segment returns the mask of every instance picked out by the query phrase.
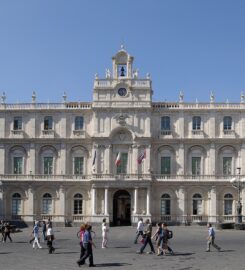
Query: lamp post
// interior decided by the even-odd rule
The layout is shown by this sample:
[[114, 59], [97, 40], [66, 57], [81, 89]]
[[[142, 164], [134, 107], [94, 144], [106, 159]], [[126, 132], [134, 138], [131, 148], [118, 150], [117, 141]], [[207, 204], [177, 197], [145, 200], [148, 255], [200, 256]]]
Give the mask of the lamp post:
[[231, 179], [230, 182], [231, 182], [233, 187], [235, 187], [238, 191], [238, 199], [236, 207], [237, 217], [237, 223], [242, 223], [242, 206], [241, 199], [240, 195], [242, 187], [243, 187], [243, 183], [242, 182], [244, 181], [241, 181], [240, 176], [241, 169], [239, 166], [237, 169], [238, 173], [238, 177], [236, 178]]

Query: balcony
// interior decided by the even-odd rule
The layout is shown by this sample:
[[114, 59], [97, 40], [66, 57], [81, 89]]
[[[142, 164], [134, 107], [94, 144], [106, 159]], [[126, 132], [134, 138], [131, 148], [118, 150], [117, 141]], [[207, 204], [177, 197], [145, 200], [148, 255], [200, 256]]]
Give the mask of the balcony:
[[11, 130], [11, 137], [14, 138], [20, 138], [20, 139], [24, 138], [24, 131], [22, 130]]
[[222, 137], [225, 138], [235, 138], [235, 131], [234, 130], [230, 130], [226, 129], [228, 130], [223, 130], [223, 132]]
[[49, 130], [42, 130], [42, 137], [45, 138], [54, 138], [55, 136], [55, 131], [51, 129]]
[[170, 130], [161, 130], [160, 133], [159, 139], [160, 137], [160, 139], [167, 138], [173, 138], [172, 133], [172, 131]]
[[85, 130], [73, 130], [73, 138], [85, 138], [86, 136]]
[[204, 138], [204, 134], [203, 130], [192, 130], [192, 138]]

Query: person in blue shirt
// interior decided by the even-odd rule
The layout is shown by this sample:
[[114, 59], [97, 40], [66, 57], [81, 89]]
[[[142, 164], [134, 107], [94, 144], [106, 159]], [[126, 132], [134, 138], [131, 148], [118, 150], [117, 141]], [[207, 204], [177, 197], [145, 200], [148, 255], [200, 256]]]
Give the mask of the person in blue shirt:
[[218, 245], [214, 243], [215, 237], [215, 232], [213, 228], [211, 223], [209, 223], [207, 224], [208, 230], [207, 247], [206, 252], [210, 252], [210, 247], [211, 245], [219, 251], [222, 249], [218, 246]]
[[84, 264], [86, 259], [89, 258], [89, 267], [94, 267], [93, 255], [92, 246], [96, 247], [92, 240], [91, 234], [92, 226], [88, 224], [86, 224], [85, 227], [85, 231], [83, 237], [83, 243], [84, 253], [83, 257], [78, 260], [77, 263], [79, 267]]

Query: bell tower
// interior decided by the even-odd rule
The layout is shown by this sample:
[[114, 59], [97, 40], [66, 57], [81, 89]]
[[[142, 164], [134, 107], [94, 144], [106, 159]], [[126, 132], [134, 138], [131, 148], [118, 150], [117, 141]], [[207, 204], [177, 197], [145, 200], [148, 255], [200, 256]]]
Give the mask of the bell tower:
[[121, 49], [119, 51], [116, 55], [112, 57], [113, 73], [113, 78], [116, 79], [127, 79], [132, 78], [132, 68], [133, 60], [134, 58], [128, 54], [125, 50], [123, 45], [121, 45]]

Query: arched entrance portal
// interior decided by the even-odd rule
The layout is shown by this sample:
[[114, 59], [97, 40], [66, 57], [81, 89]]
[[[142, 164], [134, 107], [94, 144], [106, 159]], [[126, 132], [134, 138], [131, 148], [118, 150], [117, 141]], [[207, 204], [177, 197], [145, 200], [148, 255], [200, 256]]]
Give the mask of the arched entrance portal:
[[116, 226], [125, 225], [123, 226], [130, 225], [131, 225], [131, 198], [129, 193], [125, 190], [119, 190], [114, 194], [113, 201], [113, 224]]

